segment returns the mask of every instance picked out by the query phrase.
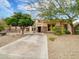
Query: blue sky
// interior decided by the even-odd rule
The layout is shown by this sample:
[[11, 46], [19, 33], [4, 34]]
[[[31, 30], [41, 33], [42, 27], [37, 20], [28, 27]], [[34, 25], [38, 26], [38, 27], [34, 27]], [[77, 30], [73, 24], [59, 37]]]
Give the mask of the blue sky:
[[[38, 15], [37, 14], [38, 12], [35, 7], [40, 7], [38, 5], [38, 1], [40, 0], [0, 0], [0, 18], [5, 18], [10, 16], [13, 15], [13, 12], [19, 12], [31, 14], [33, 18], [40, 18], [36, 16]], [[60, 18], [64, 18], [62, 17], [67, 18], [61, 15]], [[69, 1], [71, 0], [67, 0]], [[69, 2], [68, 1], [68, 3], [69, 3]], [[55, 4], [56, 4], [56, 3], [55, 2]]]
[[13, 15], [13, 12], [20, 12], [32, 14], [33, 17], [35, 18], [37, 14], [37, 12], [35, 8], [33, 7], [37, 5], [38, 0], [0, 0], [0, 18], [5, 18], [10, 16]]

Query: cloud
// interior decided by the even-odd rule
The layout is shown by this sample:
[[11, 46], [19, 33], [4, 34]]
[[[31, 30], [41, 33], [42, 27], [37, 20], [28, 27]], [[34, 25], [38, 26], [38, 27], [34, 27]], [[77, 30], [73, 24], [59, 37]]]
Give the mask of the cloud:
[[37, 10], [34, 8], [30, 5], [19, 5], [18, 4], [17, 9], [22, 10], [27, 10], [25, 11], [30, 10], [28, 11]]
[[0, 6], [3, 6], [8, 8], [11, 7], [10, 3], [6, 0], [0, 0]]
[[11, 7], [10, 2], [9, 4], [8, 0], [0, 0], [0, 8], [6, 11], [3, 12], [9, 12], [7, 13], [13, 14], [13, 9]]
[[27, 10], [31, 11], [32, 10], [36, 10], [37, 6], [38, 8], [38, 4], [37, 0], [15, 0], [18, 2], [24, 3], [22, 4], [17, 5], [17, 9], [22, 10]]
[[39, 0], [18, 0], [16, 1], [23, 2], [37, 2]]
[[[14, 0], [10, 1], [6, 0], [0, 0], [0, 8], [5, 11], [0, 11], [1, 14], [2, 12], [3, 16], [5, 16], [3, 15], [7, 16], [7, 14], [12, 15], [14, 11], [18, 11], [30, 13], [34, 12], [36, 13], [33, 14], [37, 13], [35, 12], [37, 6], [39, 5], [36, 3], [36, 0]], [[13, 2], [13, 6], [12, 4]], [[14, 6], [14, 4], [15, 4], [15, 5]], [[15, 9], [14, 10], [14, 8], [15, 8]], [[31, 12], [31, 11], [32, 11], [33, 12]]]
[[32, 4], [32, 7], [37, 8], [39, 7], [39, 5], [37, 1], [36, 3]]
[[24, 2], [30, 2], [27, 0], [17, 0], [15, 1]]

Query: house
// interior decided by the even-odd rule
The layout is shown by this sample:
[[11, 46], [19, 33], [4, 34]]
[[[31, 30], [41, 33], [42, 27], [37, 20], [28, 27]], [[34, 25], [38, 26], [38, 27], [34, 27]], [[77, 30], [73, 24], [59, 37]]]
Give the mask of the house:
[[34, 27], [36, 32], [52, 32], [51, 29], [51, 27], [58, 26], [62, 26], [66, 29], [68, 29], [71, 33], [71, 29], [68, 23], [64, 21], [54, 20], [36, 20], [33, 27]]

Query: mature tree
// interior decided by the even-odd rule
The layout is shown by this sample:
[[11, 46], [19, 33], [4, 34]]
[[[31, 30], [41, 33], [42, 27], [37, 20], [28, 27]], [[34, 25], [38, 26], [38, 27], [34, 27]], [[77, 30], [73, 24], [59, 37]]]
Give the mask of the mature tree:
[[13, 19], [12, 26], [15, 26], [15, 30], [17, 30], [18, 23], [19, 21], [22, 17], [22, 13], [20, 12], [16, 13], [18, 12], [14, 12], [14, 15], [10, 17]]
[[[75, 1], [67, 0], [69, 1], [65, 0], [39, 0], [39, 4], [40, 8], [38, 8], [40, 12], [40, 13], [44, 18], [47, 17], [49, 18], [47, 19], [50, 19], [54, 17], [55, 15], [55, 18], [60, 18], [60, 16], [63, 16], [63, 18], [67, 17], [66, 18], [69, 22], [70, 25], [72, 29], [72, 34], [74, 34], [74, 31], [73, 22], [75, 19], [76, 18], [77, 18], [79, 14], [78, 9], [79, 11], [79, 0], [73, 0]], [[42, 2], [42, 3], [41, 4], [41, 2]], [[61, 17], [61, 19], [62, 19], [62, 18]]]
[[9, 24], [9, 30], [11, 30], [11, 26], [15, 26], [15, 31], [17, 28], [17, 26], [21, 26], [20, 27], [22, 31], [22, 34], [24, 34], [25, 27], [33, 25], [33, 20], [31, 19], [31, 15], [27, 14], [18, 13], [14, 13], [14, 15], [5, 19], [5, 20], [7, 24], [8, 26]]
[[52, 1], [50, 0], [47, 1], [43, 0], [39, 0], [38, 5], [40, 6], [36, 9], [40, 12], [39, 15], [39, 16], [43, 18], [44, 19], [46, 19], [51, 20], [54, 16], [55, 18], [56, 12], [56, 7]]
[[9, 30], [11, 30], [11, 26], [15, 26], [15, 31], [17, 29], [18, 23], [17, 19], [15, 17], [11, 16], [12, 17], [5, 18], [5, 20], [8, 26], [9, 26]]
[[20, 27], [22, 31], [22, 34], [24, 34], [25, 27], [30, 26], [34, 25], [33, 24], [33, 22], [30, 15], [28, 14], [23, 14], [21, 19], [19, 20], [18, 24]]
[[74, 21], [76, 17], [78, 17], [77, 5], [75, 0], [73, 1], [75, 2], [69, 1], [71, 2], [67, 2], [66, 0], [61, 1], [61, 0], [60, 1], [56, 0], [56, 2], [57, 2], [59, 6], [58, 11], [60, 15], [64, 15], [68, 17], [65, 19], [68, 19], [70, 25], [72, 30], [72, 34], [74, 34], [74, 30], [73, 21]]
[[11, 29], [11, 25], [13, 21], [11, 21], [13, 20], [9, 17], [5, 19], [6, 24], [9, 26], [9, 32]]

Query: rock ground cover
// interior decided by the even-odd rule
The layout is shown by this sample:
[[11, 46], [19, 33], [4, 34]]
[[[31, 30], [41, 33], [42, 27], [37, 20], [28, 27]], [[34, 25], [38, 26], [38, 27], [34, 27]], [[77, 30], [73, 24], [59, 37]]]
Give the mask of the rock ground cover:
[[48, 45], [49, 51], [48, 49], [49, 53], [49, 59], [79, 59], [79, 35], [63, 35], [65, 36], [61, 36], [56, 39], [55, 40], [55, 41], [48, 40]]
[[0, 47], [1, 47], [10, 43], [17, 40], [22, 37], [24, 37], [20, 35], [15, 33], [8, 33], [8, 34], [4, 36], [0, 36]]

